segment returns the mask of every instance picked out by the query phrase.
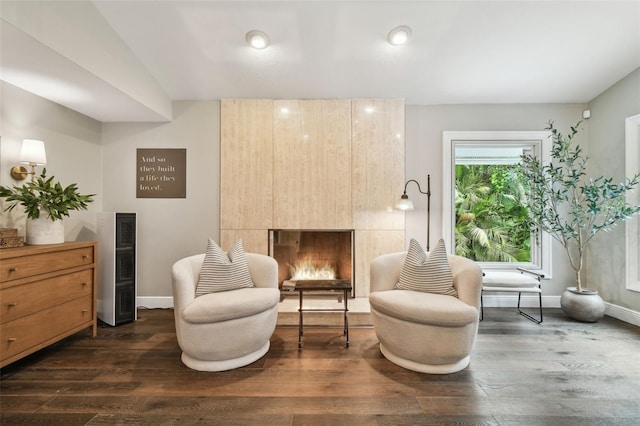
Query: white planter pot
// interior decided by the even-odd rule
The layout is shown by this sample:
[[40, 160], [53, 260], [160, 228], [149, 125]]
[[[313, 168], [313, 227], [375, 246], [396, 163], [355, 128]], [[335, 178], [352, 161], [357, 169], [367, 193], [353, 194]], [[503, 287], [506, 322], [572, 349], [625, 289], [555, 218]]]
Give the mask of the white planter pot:
[[603, 300], [595, 290], [584, 289], [579, 293], [575, 287], [568, 287], [562, 294], [560, 302], [563, 312], [568, 316], [573, 319], [584, 322], [596, 322], [604, 316], [605, 312], [605, 305]]
[[54, 244], [63, 243], [64, 241], [64, 225], [62, 220], [53, 221], [48, 218], [46, 214], [41, 214], [38, 219], [26, 219], [26, 243], [32, 245]]

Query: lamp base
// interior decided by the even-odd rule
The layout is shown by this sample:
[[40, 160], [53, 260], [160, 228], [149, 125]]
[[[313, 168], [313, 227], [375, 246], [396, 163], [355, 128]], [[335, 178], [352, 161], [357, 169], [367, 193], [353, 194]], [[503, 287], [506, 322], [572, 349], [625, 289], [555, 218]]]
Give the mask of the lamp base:
[[26, 179], [29, 173], [28, 172], [26, 168], [22, 166], [13, 166], [10, 171], [11, 177], [15, 180], [22, 180]]

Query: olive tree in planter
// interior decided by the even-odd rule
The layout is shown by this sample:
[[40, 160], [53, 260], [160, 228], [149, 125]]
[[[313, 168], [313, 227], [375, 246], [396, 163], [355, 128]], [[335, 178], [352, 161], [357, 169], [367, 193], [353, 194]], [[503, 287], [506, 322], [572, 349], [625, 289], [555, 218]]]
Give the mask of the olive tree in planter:
[[26, 240], [28, 244], [52, 244], [64, 242], [64, 236], [63, 217], [68, 217], [70, 211], [87, 209], [88, 204], [92, 202], [94, 194], [81, 195], [75, 183], [64, 187], [58, 182], [54, 182], [54, 176], [46, 178], [46, 169], [43, 169], [42, 173], [34, 179], [19, 186], [15, 185], [11, 187], [0, 186], [0, 196], [6, 199], [7, 205], [4, 211], [11, 211], [18, 205], [22, 205], [27, 216], [26, 227]]
[[612, 179], [603, 177], [587, 178], [586, 171], [588, 158], [573, 140], [579, 129], [579, 121], [566, 136], [560, 133], [550, 121], [547, 128], [551, 132], [552, 142], [551, 160], [549, 164], [542, 164], [538, 158], [532, 155], [522, 155], [524, 177], [530, 184], [529, 220], [532, 225], [548, 233], [563, 246], [575, 275], [575, 287], [568, 287], [561, 297], [561, 306], [566, 315], [574, 319], [587, 322], [597, 322], [604, 314], [604, 303], [596, 291], [582, 287], [581, 273], [584, 263], [585, 250], [594, 237], [601, 231], [607, 231], [619, 223], [640, 213], [640, 207], [628, 204], [625, 198], [626, 193], [638, 185], [639, 175], [625, 179], [625, 183], [614, 183]]

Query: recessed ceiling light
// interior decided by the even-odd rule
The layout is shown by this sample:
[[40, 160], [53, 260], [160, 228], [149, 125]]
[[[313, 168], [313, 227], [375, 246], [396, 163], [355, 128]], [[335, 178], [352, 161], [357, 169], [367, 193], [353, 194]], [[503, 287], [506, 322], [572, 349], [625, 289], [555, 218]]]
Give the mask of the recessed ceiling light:
[[269, 38], [265, 32], [257, 30], [250, 30], [246, 35], [246, 40], [248, 44], [252, 47], [256, 49], [263, 49], [269, 46], [270, 42]]
[[398, 26], [394, 28], [389, 32], [388, 37], [388, 42], [392, 45], [402, 45], [407, 43], [409, 38], [411, 34], [411, 28], [403, 25], [404, 26]]

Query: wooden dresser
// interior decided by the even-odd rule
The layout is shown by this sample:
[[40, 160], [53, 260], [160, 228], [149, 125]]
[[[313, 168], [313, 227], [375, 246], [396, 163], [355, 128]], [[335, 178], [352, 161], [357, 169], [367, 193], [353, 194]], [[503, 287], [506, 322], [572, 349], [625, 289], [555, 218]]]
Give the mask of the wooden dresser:
[[28, 246], [0, 250], [0, 367], [4, 366], [86, 328], [91, 326], [91, 335], [95, 338], [97, 331], [96, 296], [97, 281], [96, 274], [97, 247], [95, 242], [70, 242], [61, 244]]

